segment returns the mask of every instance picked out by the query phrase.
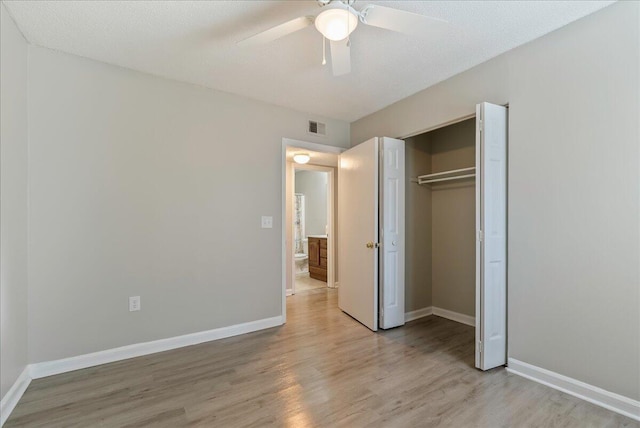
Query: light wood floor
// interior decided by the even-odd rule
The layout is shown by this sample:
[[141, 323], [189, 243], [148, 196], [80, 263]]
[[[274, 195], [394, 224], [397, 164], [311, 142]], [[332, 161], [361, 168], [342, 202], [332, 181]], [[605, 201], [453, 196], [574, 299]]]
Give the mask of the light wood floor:
[[409, 323], [405, 327], [374, 334], [338, 310], [336, 290], [322, 289], [288, 297], [288, 321], [285, 326], [245, 335], [33, 381], [5, 427], [141, 427], [145, 426], [252, 427], [270, 426], [315, 427], [639, 427], [636, 422], [552, 389], [508, 373], [502, 368], [483, 373], [473, 368], [474, 328], [433, 316]]

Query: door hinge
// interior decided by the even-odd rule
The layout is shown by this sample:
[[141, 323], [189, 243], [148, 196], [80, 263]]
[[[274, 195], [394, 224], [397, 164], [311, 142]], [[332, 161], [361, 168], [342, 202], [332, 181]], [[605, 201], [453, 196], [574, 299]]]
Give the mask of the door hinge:
[[478, 344], [478, 353], [482, 353], [482, 341], [479, 341]]
[[481, 119], [479, 119], [478, 128], [479, 126], [479, 131], [482, 132], [483, 132], [483, 120]]
[[482, 242], [483, 240], [484, 234], [483, 236], [483, 231], [479, 230], [481, 231], [478, 231], [478, 236], [477, 238], [479, 242]]

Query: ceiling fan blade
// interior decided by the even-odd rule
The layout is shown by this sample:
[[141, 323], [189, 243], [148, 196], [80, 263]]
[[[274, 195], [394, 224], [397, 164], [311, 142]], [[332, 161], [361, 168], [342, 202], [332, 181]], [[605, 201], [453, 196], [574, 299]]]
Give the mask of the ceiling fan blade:
[[307, 16], [299, 17], [259, 33], [237, 43], [238, 46], [252, 46], [264, 44], [275, 40], [287, 35], [303, 29], [313, 24], [314, 20], [313, 17]]
[[351, 71], [351, 67], [350, 48], [346, 39], [339, 41], [331, 41], [330, 49], [331, 53], [332, 68], [334, 76], [338, 76], [350, 73]]
[[421, 36], [426, 35], [431, 35], [449, 26], [448, 21], [436, 18], [396, 9], [372, 4], [366, 7], [362, 12], [366, 14], [364, 22], [369, 25], [394, 31]]

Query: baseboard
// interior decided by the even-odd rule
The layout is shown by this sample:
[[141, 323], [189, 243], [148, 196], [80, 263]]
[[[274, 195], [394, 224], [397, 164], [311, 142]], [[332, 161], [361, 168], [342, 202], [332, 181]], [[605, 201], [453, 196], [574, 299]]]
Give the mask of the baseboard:
[[405, 313], [405, 322], [407, 322], [422, 318], [433, 314], [431, 305], [430, 307], [426, 307]]
[[557, 373], [523, 362], [513, 358], [509, 358], [508, 361], [507, 371], [566, 393], [607, 409], [636, 420], [640, 421], [640, 402], [632, 399]]
[[430, 306], [405, 313], [405, 322], [413, 321], [414, 320], [431, 315], [434, 315], [452, 320], [461, 323], [472, 326], [475, 326], [475, 318], [467, 315], [436, 307]]
[[0, 427], [3, 426], [29, 385], [32, 379], [30, 375], [30, 367], [26, 366], [22, 372], [0, 402]]
[[448, 319], [464, 324], [471, 326], [475, 326], [475, 317], [440, 308], [436, 307], [432, 308], [433, 315]]
[[283, 324], [282, 316], [274, 317], [200, 332], [148, 342], [130, 345], [78, 356], [57, 360], [32, 364], [30, 368], [30, 376], [35, 379], [72, 371], [160, 352], [248, 333], [281, 325]]

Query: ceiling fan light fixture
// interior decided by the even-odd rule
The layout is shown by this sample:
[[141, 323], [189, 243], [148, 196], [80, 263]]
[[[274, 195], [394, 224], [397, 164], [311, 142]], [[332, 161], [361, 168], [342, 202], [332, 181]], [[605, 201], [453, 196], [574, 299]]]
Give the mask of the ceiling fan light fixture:
[[309, 162], [310, 160], [310, 155], [307, 153], [298, 153], [293, 156], [294, 163], [295, 162], [299, 164], [305, 164]]
[[358, 17], [349, 9], [336, 4], [334, 7], [329, 6], [315, 18], [315, 25], [318, 31], [326, 38], [332, 41], [338, 41], [343, 40], [349, 36], [355, 29], [358, 23]]

